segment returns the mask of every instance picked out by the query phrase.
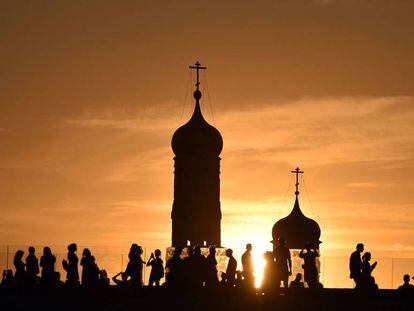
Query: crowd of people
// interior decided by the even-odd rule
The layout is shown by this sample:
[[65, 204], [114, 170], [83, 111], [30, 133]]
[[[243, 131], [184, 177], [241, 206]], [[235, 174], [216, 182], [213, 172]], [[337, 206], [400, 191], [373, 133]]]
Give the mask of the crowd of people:
[[18, 250], [15, 254], [13, 261], [15, 272], [10, 269], [3, 271], [2, 287], [31, 287], [39, 285], [44, 286], [56, 286], [61, 284], [74, 285], [81, 284], [85, 286], [94, 286], [100, 284], [104, 284], [109, 285], [109, 280], [105, 270], [99, 270], [94, 257], [89, 249], [85, 248], [82, 253], [80, 264], [82, 268], [81, 279], [79, 278], [78, 265], [79, 260], [77, 254], [77, 245], [73, 243], [68, 246], [67, 258], [62, 261], [62, 266], [66, 273], [66, 282], [61, 281], [60, 273], [55, 270], [56, 262], [56, 258], [49, 247], [44, 247], [43, 254], [40, 258], [40, 263], [36, 256], [34, 247], [29, 247], [27, 257], [23, 260], [24, 254], [24, 250]]
[[[112, 277], [113, 283], [119, 286], [134, 287], [144, 287], [143, 274], [143, 266], [151, 267], [148, 286], [184, 287], [195, 289], [204, 287], [211, 288], [220, 286], [233, 287], [255, 288], [255, 275], [252, 257], [252, 244], [247, 244], [246, 249], [241, 258], [241, 270], [238, 269], [238, 263], [233, 254], [232, 249], [226, 249], [227, 266], [220, 278], [217, 270], [216, 247], [211, 245], [208, 250], [208, 255], [204, 256], [199, 245], [187, 246], [187, 254], [183, 257], [183, 247], [175, 247], [173, 255], [169, 258], [164, 267], [161, 250], [157, 249], [152, 253], [146, 263], [143, 258], [143, 248], [137, 244], [132, 244], [129, 251], [126, 269]], [[34, 247], [29, 247], [27, 256], [24, 261], [24, 250], [18, 250], [15, 254], [13, 262], [15, 270], [7, 270], [3, 271], [2, 287], [14, 287], [55, 286], [62, 284], [69, 286], [81, 285], [87, 287], [108, 286], [110, 281], [105, 270], [100, 270], [93, 255], [88, 248], [83, 249], [80, 264], [82, 268], [81, 276], [79, 272], [79, 260], [77, 254], [77, 245], [73, 243], [68, 246], [66, 259], [62, 260], [62, 266], [66, 273], [65, 282], [61, 281], [60, 273], [55, 270], [56, 258], [49, 247], [44, 247], [40, 262], [36, 256]], [[308, 288], [323, 288], [318, 278], [317, 259], [319, 255], [319, 249], [307, 243], [298, 255], [303, 261], [304, 283], [302, 279], [302, 274], [298, 273], [289, 285], [289, 278], [292, 274], [292, 264], [291, 253], [284, 238], [280, 238], [271, 251], [264, 253], [265, 264], [262, 283], [260, 288], [262, 292], [278, 291], [283, 283], [284, 289], [290, 288], [294, 290], [305, 288], [305, 282]], [[350, 271], [350, 278], [354, 280], [357, 289], [372, 290], [379, 289], [372, 274], [377, 265], [377, 261], [371, 264], [371, 253], [364, 251], [364, 245], [360, 242], [350, 257], [349, 265]], [[404, 275], [403, 284], [398, 290], [404, 293], [414, 293], [414, 286], [410, 284], [410, 275]], [[160, 283], [165, 276], [165, 283]]]

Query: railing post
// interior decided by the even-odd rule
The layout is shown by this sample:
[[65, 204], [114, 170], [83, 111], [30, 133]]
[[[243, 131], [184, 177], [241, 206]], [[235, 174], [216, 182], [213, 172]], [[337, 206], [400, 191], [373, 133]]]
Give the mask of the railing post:
[[9, 267], [9, 245], [7, 245], [6, 248], [6, 268], [8, 271]]
[[[143, 267], [144, 273], [143, 278], [143, 282], [145, 285], [146, 277], [145, 279], [146, 275], [146, 265], [144, 265]], [[147, 259], [146, 252], [146, 247], [144, 247], [144, 259], [145, 263]]]

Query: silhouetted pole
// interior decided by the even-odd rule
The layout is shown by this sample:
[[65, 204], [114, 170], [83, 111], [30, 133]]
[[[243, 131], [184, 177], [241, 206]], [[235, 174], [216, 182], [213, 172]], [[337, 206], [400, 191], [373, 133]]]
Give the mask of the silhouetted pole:
[[9, 245], [7, 245], [6, 250], [6, 268], [8, 271], [9, 267]]

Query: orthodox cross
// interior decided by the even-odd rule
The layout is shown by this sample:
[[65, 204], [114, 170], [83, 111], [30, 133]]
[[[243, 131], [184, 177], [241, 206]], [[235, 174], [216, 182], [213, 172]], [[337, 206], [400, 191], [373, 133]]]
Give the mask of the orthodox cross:
[[299, 167], [295, 168], [297, 169], [291, 171], [292, 174], [293, 172], [296, 176], [296, 182], [295, 184], [296, 188], [295, 195], [299, 195], [299, 174], [303, 174], [304, 172], [299, 169]]
[[191, 66], [188, 68], [192, 69], [196, 69], [197, 76], [197, 80], [195, 81], [197, 81], [195, 85], [196, 85], [197, 91], [199, 88], [200, 83], [199, 80], [199, 71], [200, 69], [204, 70], [208, 68], [206, 67], [202, 67], [200, 63], [197, 61], [195, 64], [195, 66]]

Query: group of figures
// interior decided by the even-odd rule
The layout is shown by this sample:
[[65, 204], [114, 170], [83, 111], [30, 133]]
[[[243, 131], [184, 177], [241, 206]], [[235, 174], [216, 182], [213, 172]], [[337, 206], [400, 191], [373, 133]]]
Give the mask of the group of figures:
[[[238, 271], [238, 264], [231, 249], [225, 249], [228, 260], [226, 271], [221, 273], [221, 281], [218, 277], [216, 246], [209, 246], [207, 257], [203, 255], [200, 246], [187, 246], [187, 256], [183, 257], [183, 247], [176, 247], [172, 256], [165, 265], [161, 258], [162, 252], [157, 248], [146, 263], [142, 257], [143, 249], [137, 244], [132, 244], [128, 256], [129, 261], [125, 270], [112, 277], [113, 283], [119, 286], [136, 287], [144, 287], [143, 274], [144, 265], [151, 268], [148, 286], [161, 286], [161, 281], [165, 276], [165, 282], [163, 286], [175, 288], [187, 288], [196, 289], [204, 287], [213, 288], [220, 286], [233, 287], [239, 287], [255, 289], [255, 274], [252, 256], [252, 244], [247, 244], [246, 249], [241, 258], [242, 269]], [[56, 258], [49, 247], [44, 247], [40, 262], [36, 256], [34, 247], [29, 247], [28, 254], [24, 261], [24, 250], [18, 250], [15, 254], [13, 263], [15, 268], [14, 275], [12, 270], [4, 270], [1, 287], [32, 287], [38, 285], [51, 287], [63, 284], [70, 286], [80, 285], [87, 287], [109, 286], [110, 281], [105, 270], [100, 270], [91, 251], [87, 248], [83, 249], [80, 265], [83, 269], [80, 277], [78, 268], [79, 260], [77, 254], [77, 245], [73, 243], [68, 246], [67, 258], [62, 261], [62, 266], [66, 273], [66, 282], [61, 282], [60, 273], [55, 270]], [[289, 278], [292, 274], [292, 261], [290, 251], [284, 238], [279, 238], [272, 252], [264, 252], [265, 266], [260, 291], [265, 292], [277, 291], [283, 283], [283, 288], [299, 289], [305, 287], [301, 273], [297, 274], [294, 280], [289, 284]], [[364, 251], [364, 245], [360, 242], [349, 258], [350, 278], [354, 280], [357, 289], [370, 290], [379, 289], [371, 272], [377, 267], [377, 262], [370, 263], [371, 255], [368, 251], [361, 255]], [[320, 255], [318, 249], [307, 243], [298, 256], [303, 259], [304, 280], [309, 288], [323, 288], [318, 279], [317, 259]], [[414, 294], [414, 286], [410, 284], [410, 277], [407, 273], [403, 279], [403, 284], [399, 288], [399, 292]]]
[[350, 278], [354, 280], [357, 289], [365, 289], [369, 290], [374, 289], [378, 289], [375, 279], [372, 275], [373, 270], [377, 267], [377, 261], [372, 264], [370, 263], [371, 259], [371, 252], [366, 252], [361, 256], [364, 251], [364, 246], [362, 243], [358, 243], [355, 251], [351, 254], [349, 263], [350, 273]]
[[[285, 289], [289, 287], [289, 278], [292, 274], [292, 263], [290, 251], [286, 244], [285, 238], [279, 238], [277, 247], [275, 245], [273, 252], [267, 252], [263, 255], [266, 263], [263, 278], [262, 288], [268, 290], [279, 289], [282, 282]], [[300, 252], [299, 257], [303, 259], [304, 263], [302, 266], [304, 273], [304, 280], [309, 288], [322, 288], [322, 284], [318, 282], [319, 276], [316, 259], [320, 256], [318, 249], [314, 247], [308, 242]], [[302, 281], [302, 274], [298, 273], [293, 281], [291, 282], [290, 287], [297, 289], [305, 287]]]
[[[255, 274], [251, 251], [253, 246], [248, 243], [241, 259], [242, 269], [238, 271], [238, 264], [231, 249], [225, 249], [228, 260], [226, 271], [221, 273], [221, 281], [218, 276], [216, 246], [209, 246], [207, 257], [203, 255], [200, 246], [187, 247], [187, 256], [183, 257], [183, 247], [175, 247], [173, 256], [167, 261], [165, 268], [159, 248], [153, 252], [146, 263], [143, 258], [143, 248], [137, 244], [132, 244], [129, 251], [126, 269], [112, 277], [113, 283], [120, 286], [144, 287], [143, 274], [144, 265], [151, 267], [151, 271], [148, 286], [161, 286], [161, 280], [165, 277], [164, 287], [188, 287], [192, 288], [213, 287], [220, 285], [235, 287], [255, 288]], [[62, 260], [62, 266], [66, 273], [66, 282], [61, 281], [60, 273], [55, 270], [56, 258], [49, 247], [45, 247], [39, 261], [36, 255], [34, 247], [29, 247], [29, 253], [24, 260], [24, 250], [18, 250], [15, 254], [13, 262], [15, 269], [14, 276], [12, 270], [5, 270], [3, 274], [2, 287], [28, 287], [37, 285], [52, 286], [63, 284], [70, 286], [82, 285], [88, 287], [109, 285], [110, 281], [105, 270], [100, 270], [93, 255], [88, 248], [83, 249], [80, 265], [83, 269], [79, 274], [79, 259], [77, 253], [77, 245], [73, 243], [68, 246], [66, 259]], [[265, 275], [262, 286], [262, 290], [269, 290], [274, 287], [279, 288], [281, 282], [288, 288], [288, 279], [292, 272], [292, 264], [289, 250], [286, 246], [285, 240], [281, 238], [278, 246], [271, 252], [263, 254], [266, 261]], [[318, 273], [316, 267], [315, 260], [319, 255], [318, 251], [308, 246], [300, 252], [300, 257], [304, 259], [305, 280], [310, 288], [316, 286]], [[304, 286], [300, 275], [291, 283], [295, 288]]]
[[[151, 266], [151, 271], [148, 286], [159, 286], [165, 270], [165, 281], [164, 286], [169, 287], [198, 289], [203, 287], [212, 288], [219, 286], [255, 288], [255, 276], [252, 255], [252, 245], [248, 243], [241, 259], [242, 269], [238, 270], [238, 264], [231, 249], [226, 249], [225, 253], [228, 258], [226, 270], [221, 273], [221, 281], [218, 277], [216, 246], [209, 246], [207, 257], [203, 255], [199, 245], [187, 246], [187, 255], [183, 257], [183, 247], [175, 247], [173, 255], [167, 262], [164, 268], [160, 250], [155, 250], [146, 264], [142, 258], [143, 250], [136, 244], [132, 244], [129, 254], [129, 261], [125, 271], [117, 274], [112, 278], [115, 284], [126, 286], [143, 286], [142, 271], [144, 265]], [[282, 237], [274, 251], [263, 254], [266, 261], [265, 276], [261, 288], [264, 292], [279, 288], [281, 283], [288, 289], [288, 280], [292, 272], [292, 263], [290, 253], [285, 241]], [[304, 261], [305, 281], [310, 288], [321, 286], [318, 282], [318, 271], [315, 258], [319, 257], [319, 252], [308, 243], [299, 255]], [[299, 273], [295, 280], [291, 283], [291, 287], [298, 288], [305, 286]]]
[[[56, 286], [62, 283], [60, 273], [55, 270], [56, 258], [49, 247], [44, 247], [43, 254], [40, 258], [40, 263], [36, 256], [34, 247], [29, 247], [27, 256], [24, 262], [24, 250], [18, 250], [15, 254], [13, 262], [15, 269], [14, 276], [12, 270], [5, 270], [3, 273], [2, 287], [32, 287], [38, 285], [50, 287]], [[81, 280], [79, 276], [78, 266], [79, 260], [77, 254], [77, 245], [73, 243], [68, 246], [67, 259], [62, 260], [62, 266], [66, 273], [66, 283], [68, 286], [81, 284], [87, 287], [92, 287], [98, 285], [109, 285], [109, 280], [105, 270], [100, 270], [95, 261], [95, 257], [91, 255], [91, 251], [87, 248], [83, 250], [80, 264], [82, 268]]]
[[[371, 263], [371, 257], [372, 257], [370, 252], [366, 252], [361, 256], [364, 251], [364, 244], [358, 243], [356, 246], [356, 250], [351, 254], [349, 262], [350, 278], [354, 280], [356, 289], [372, 291], [378, 289], [378, 285], [376, 284], [375, 279], [372, 275], [372, 273], [377, 266], [377, 262]], [[398, 292], [405, 296], [414, 296], [414, 285], [410, 284], [410, 275], [406, 274], [403, 277], [403, 284], [398, 287]]]

